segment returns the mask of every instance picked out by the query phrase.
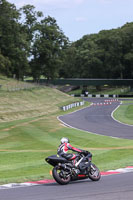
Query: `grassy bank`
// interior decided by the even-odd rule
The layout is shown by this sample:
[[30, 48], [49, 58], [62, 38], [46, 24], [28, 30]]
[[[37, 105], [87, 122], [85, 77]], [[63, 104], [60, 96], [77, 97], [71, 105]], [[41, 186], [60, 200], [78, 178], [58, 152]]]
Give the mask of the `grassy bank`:
[[61, 106], [66, 105], [79, 100], [69, 96], [55, 89], [44, 87], [45, 88], [31, 89], [26, 91], [24, 90], [12, 92], [0, 91], [0, 183], [5, 183], [15, 181], [19, 181], [35, 179], [41, 177], [41, 175], [46, 178], [49, 176], [49, 167], [44, 162], [44, 158], [49, 154], [55, 153], [55, 151], [59, 143], [60, 137], [57, 131], [62, 130], [63, 126], [59, 123], [56, 117], [60, 114], [64, 114], [64, 111], [61, 111]]
[[65, 127], [57, 120], [57, 116], [62, 115], [64, 112], [59, 108], [64, 104], [65, 105], [77, 100], [76, 99], [62, 93], [57, 90], [45, 87], [40, 89], [35, 89], [27, 91], [8, 92], [2, 91], [0, 93], [0, 161], [0, 183], [19, 182], [42, 179], [47, 178], [51, 178], [49, 172], [51, 167], [43, 160], [49, 155], [55, 154], [58, 146], [60, 142], [60, 138], [64, 136], [69, 137], [72, 145], [78, 147], [89, 150], [93, 153], [94, 157], [93, 159], [100, 169], [101, 170], [105, 170], [132, 165], [133, 155], [133, 140], [115, 139], [104, 136], [99, 136]]

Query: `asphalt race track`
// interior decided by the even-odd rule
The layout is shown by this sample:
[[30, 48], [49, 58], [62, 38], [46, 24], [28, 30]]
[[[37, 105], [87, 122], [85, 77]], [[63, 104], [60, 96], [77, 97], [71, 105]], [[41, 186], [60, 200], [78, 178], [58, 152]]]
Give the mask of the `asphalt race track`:
[[87, 131], [93, 133], [109, 136], [122, 138], [129, 139], [133, 139], [133, 126], [122, 124], [116, 121], [112, 118], [111, 113], [120, 105], [120, 101], [116, 102], [111, 102], [111, 104], [103, 104], [102, 103], [104, 103], [105, 99], [93, 99], [95, 98], [89, 99], [91, 98], [87, 99], [88, 98], [84, 99], [95, 103], [99, 102], [100, 103], [102, 104], [96, 105], [93, 105], [89, 107], [70, 114], [64, 115], [59, 117], [60, 120], [66, 124], [75, 128]]
[[88, 180], [73, 182], [67, 185], [63, 186], [56, 184], [58, 183], [53, 183], [44, 185], [21, 188], [9, 189], [4, 190], [0, 190], [0, 200], [127, 200], [125, 199], [132, 200], [133, 198], [133, 173], [126, 173], [124, 174], [106, 176], [102, 177], [100, 181], [96, 182], [91, 182], [93, 181]]
[[[125, 173], [114, 175], [102, 176], [100, 181], [94, 182], [90, 180], [86, 180], [74, 182], [64, 186], [59, 185], [56, 183], [27, 187], [21, 187], [9, 189], [4, 189], [0, 190], [0, 200], [82, 200], [124, 200], [128, 199], [129, 200], [133, 200], [133, 172]], [[114, 102], [110, 105], [104, 105], [94, 106], [94, 105], [90, 107], [68, 115], [61, 116], [59, 119], [72, 126], [76, 128], [85, 130], [91, 132], [114, 137], [133, 139], [133, 126], [124, 125], [119, 123], [114, 120], [111, 116], [112, 111], [119, 105], [119, 102]], [[95, 101], [102, 102], [103, 100], [92, 99], [91, 102]]]

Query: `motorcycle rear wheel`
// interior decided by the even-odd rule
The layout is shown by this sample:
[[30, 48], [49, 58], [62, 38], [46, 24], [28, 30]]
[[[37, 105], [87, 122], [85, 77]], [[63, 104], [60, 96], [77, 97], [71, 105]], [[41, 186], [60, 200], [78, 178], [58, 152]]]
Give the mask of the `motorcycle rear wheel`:
[[94, 181], [99, 181], [101, 177], [101, 175], [100, 171], [96, 166], [96, 164], [95, 166], [92, 162], [91, 165], [91, 167], [88, 175], [91, 180]]
[[56, 182], [62, 185], [65, 185], [69, 183], [71, 179], [70, 175], [64, 178], [65, 177], [61, 177], [60, 172], [61, 174], [61, 171], [58, 166], [55, 166], [52, 171], [53, 176]]

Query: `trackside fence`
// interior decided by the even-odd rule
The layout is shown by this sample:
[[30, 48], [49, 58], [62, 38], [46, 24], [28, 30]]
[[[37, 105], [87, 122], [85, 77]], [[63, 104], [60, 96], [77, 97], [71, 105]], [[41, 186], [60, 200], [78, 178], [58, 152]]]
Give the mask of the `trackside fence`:
[[119, 94], [121, 95], [117, 94], [110, 95], [108, 94], [90, 94], [86, 95], [86, 94], [77, 95], [71, 94], [71, 96], [76, 97], [86, 97], [90, 98], [94, 97], [99, 98], [101, 97], [106, 98], [121, 98], [126, 97], [124, 98], [128, 97], [126, 98], [132, 98], [133, 96], [133, 95], [129, 95]]

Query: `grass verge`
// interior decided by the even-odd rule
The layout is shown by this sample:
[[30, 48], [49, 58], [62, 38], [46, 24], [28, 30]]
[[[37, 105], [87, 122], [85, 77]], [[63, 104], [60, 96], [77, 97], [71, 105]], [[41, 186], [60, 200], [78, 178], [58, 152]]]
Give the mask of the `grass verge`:
[[133, 100], [129, 100], [131, 101], [123, 101], [123, 104], [128, 104], [126, 105], [122, 105], [113, 113], [115, 114], [113, 114], [116, 119], [123, 123], [130, 124], [128, 125], [133, 125]]

